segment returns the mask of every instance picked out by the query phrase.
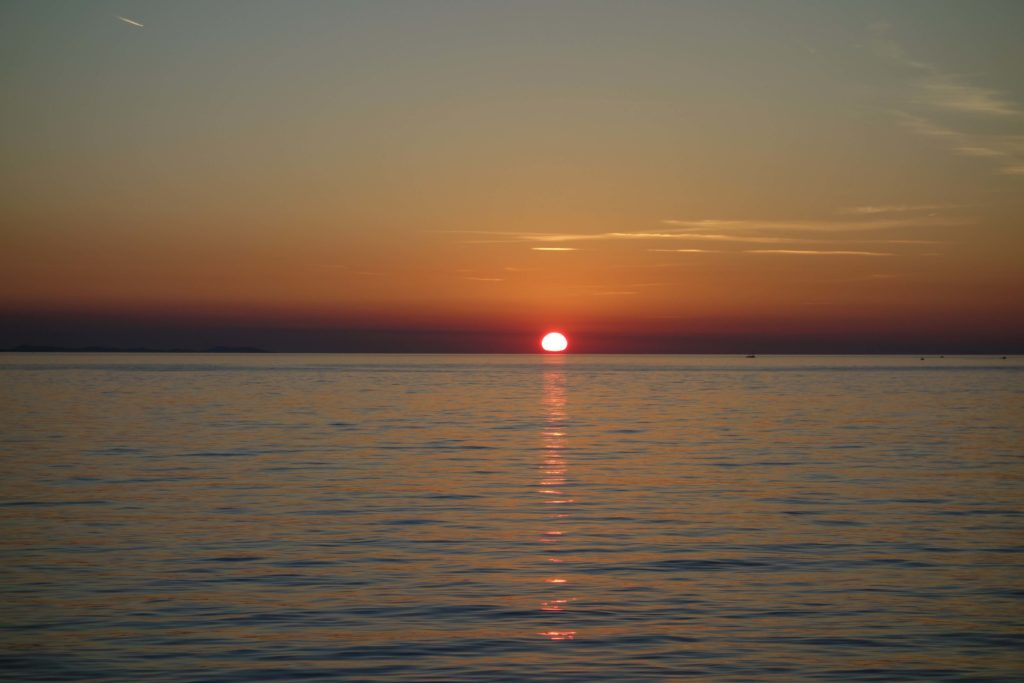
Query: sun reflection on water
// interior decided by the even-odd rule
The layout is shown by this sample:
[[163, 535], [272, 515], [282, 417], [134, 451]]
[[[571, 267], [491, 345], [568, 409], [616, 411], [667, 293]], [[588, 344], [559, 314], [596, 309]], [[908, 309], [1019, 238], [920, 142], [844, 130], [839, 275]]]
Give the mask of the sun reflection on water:
[[[563, 455], [567, 448], [567, 397], [564, 357], [546, 358], [543, 379], [543, 405], [545, 412], [545, 423], [540, 435], [544, 451], [540, 469], [541, 476], [537, 493], [543, 497], [548, 527], [541, 532], [539, 539], [545, 546], [547, 563], [562, 564], [565, 560], [564, 542], [568, 533], [565, 526], [570, 517], [566, 508], [575, 502], [568, 487], [568, 463]], [[545, 577], [543, 582], [558, 592], [540, 602], [540, 609], [549, 627], [538, 634], [554, 641], [574, 640], [578, 631], [565, 628], [565, 624], [550, 624], [553, 618], [564, 619], [569, 605], [576, 598], [565, 593], [571, 582], [567, 577], [560, 574]]]

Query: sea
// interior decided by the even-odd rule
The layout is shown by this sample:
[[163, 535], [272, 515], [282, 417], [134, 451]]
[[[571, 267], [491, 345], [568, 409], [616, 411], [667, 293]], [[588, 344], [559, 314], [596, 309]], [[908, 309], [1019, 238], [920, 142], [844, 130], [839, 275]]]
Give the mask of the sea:
[[1024, 681], [1024, 359], [993, 356], [776, 356], [386, 355], [0, 353], [0, 680], [7, 681], [910, 681]]

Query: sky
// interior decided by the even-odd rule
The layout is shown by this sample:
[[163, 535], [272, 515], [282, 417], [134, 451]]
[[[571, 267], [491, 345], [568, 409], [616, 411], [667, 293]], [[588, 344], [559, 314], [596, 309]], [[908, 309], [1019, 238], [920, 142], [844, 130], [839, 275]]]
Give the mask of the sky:
[[187, 347], [250, 345], [282, 351], [533, 351], [545, 330], [563, 329], [579, 352], [985, 352], [1024, 352], [1024, 5], [1011, 0], [543, 1], [306, 1], [0, 1], [0, 347], [28, 344]]

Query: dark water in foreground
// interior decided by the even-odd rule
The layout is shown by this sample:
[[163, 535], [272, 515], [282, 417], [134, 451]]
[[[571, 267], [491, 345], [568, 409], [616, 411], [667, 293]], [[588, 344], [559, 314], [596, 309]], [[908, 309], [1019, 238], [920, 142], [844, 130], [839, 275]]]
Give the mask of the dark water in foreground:
[[1024, 680], [1024, 363], [986, 358], [789, 357], [748, 359], [715, 357], [5, 355], [0, 355], [0, 680], [190, 681], [403, 680], [461, 681], [751, 680], [960, 681]]

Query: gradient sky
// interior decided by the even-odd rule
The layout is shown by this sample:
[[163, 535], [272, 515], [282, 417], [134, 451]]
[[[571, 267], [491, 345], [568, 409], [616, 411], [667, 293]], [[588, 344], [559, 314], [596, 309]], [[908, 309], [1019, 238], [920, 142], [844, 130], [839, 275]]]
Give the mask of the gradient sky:
[[546, 327], [564, 328], [582, 351], [1024, 351], [1024, 2], [996, 1], [515, 1], [48, 1], [0, 2], [0, 146], [0, 343], [150, 345], [252, 344], [283, 350], [531, 350]]

